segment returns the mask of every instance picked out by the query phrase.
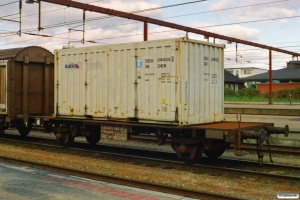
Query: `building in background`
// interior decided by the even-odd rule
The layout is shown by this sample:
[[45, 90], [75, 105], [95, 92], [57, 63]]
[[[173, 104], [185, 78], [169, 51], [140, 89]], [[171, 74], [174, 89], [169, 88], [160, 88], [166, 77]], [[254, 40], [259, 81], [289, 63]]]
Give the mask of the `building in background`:
[[287, 68], [298, 69], [300, 69], [300, 61], [291, 61], [287, 63]]
[[[275, 91], [283, 89], [293, 89], [297, 87], [300, 87], [300, 61], [289, 61], [291, 62], [287, 63], [287, 68], [285, 68], [277, 70], [272, 70], [272, 91]], [[267, 92], [269, 89], [269, 72], [243, 78], [240, 79], [244, 81], [248, 84], [247, 85], [258, 89], [263, 93]]]
[[269, 70], [265, 69], [262, 69], [254, 67], [249, 67], [247, 68], [228, 68], [224, 69], [226, 70], [232, 74], [240, 78], [248, 77], [251, 76], [267, 72]]
[[225, 70], [224, 71], [224, 86], [225, 88], [229, 88], [235, 91], [240, 90], [245, 87], [244, 85], [244, 81], [239, 79], [238, 77]]

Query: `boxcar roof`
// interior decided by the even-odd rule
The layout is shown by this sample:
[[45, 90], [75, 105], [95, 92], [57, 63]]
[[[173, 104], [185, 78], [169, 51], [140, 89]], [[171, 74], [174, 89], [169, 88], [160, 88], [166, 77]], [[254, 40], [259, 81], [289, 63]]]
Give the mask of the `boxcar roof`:
[[7, 60], [12, 59], [16, 62], [20, 61], [24, 61], [25, 57], [23, 56], [27, 56], [27, 60], [30, 62], [37, 62], [39, 63], [50, 62], [47, 64], [54, 63], [54, 55], [48, 50], [42, 47], [36, 46], [27, 46], [29, 47], [14, 48], [8, 49], [4, 49], [0, 50], [0, 60]]
[[0, 60], [6, 60], [10, 58], [15, 57], [17, 53], [26, 48], [27, 47], [23, 47], [21, 48], [17, 48], [5, 49], [1, 49], [0, 52]]

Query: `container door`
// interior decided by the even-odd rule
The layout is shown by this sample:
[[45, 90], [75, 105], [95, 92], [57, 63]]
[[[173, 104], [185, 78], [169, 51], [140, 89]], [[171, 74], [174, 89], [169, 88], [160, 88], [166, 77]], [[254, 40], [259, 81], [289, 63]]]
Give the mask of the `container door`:
[[57, 110], [57, 115], [76, 116], [85, 116], [86, 110], [87, 108], [85, 98], [86, 77], [85, 54], [85, 49], [71, 49], [67, 51], [57, 51], [57, 58], [55, 68], [56, 72], [56, 88]]
[[164, 41], [139, 43], [137, 47], [136, 69], [137, 73], [137, 101], [138, 117], [140, 120], [165, 121], [173, 122], [177, 121], [176, 116], [176, 62], [177, 64], [176, 55], [176, 44], [175, 40], [166, 40]]
[[136, 61], [135, 54], [135, 49], [133, 44], [128, 44], [124, 45], [115, 45], [109, 46], [108, 65], [108, 80], [107, 84], [108, 92], [108, 117], [121, 119], [126, 118], [135, 118], [135, 65]]
[[181, 89], [181, 102], [180, 124], [186, 125], [195, 124], [216, 122], [224, 120], [223, 104], [224, 72], [224, 62], [223, 47], [219, 45], [215, 45], [210, 43], [201, 43], [190, 40], [180, 44], [181, 64], [181, 72], [182, 76]]
[[107, 102], [108, 84], [108, 71], [107, 64], [108, 66], [107, 57], [107, 47], [94, 47], [86, 49], [86, 93], [85, 95], [87, 108], [86, 111], [86, 115], [97, 117], [107, 117], [107, 112], [108, 112], [107, 108], [108, 100]]
[[7, 89], [6, 91], [7, 84], [6, 79], [7, 81], [7, 65], [4, 61], [3, 64], [1, 61], [0, 66], [0, 114], [6, 114], [7, 104]]

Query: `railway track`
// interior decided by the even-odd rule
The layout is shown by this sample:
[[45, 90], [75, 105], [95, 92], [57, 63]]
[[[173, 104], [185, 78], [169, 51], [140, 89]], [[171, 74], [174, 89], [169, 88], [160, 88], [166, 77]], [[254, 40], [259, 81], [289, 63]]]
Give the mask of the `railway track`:
[[[270, 145], [272, 155], [273, 154], [280, 155], [299, 156], [300, 156], [300, 147], [291, 146], [275, 145]], [[155, 136], [151, 136], [147, 135], [148, 136], [132, 136], [131, 140], [141, 141], [141, 140], [146, 142], [153, 143], [158, 142], [155, 140], [157, 140]], [[256, 144], [245, 144], [245, 143], [241, 145], [242, 149], [243, 150], [244, 150], [248, 152], [256, 153]], [[264, 144], [262, 148], [262, 149], [267, 155], [268, 149], [268, 148], [267, 144]], [[232, 145], [227, 148], [230, 150], [234, 150], [234, 148]], [[166, 144], [170, 144], [170, 141], [168, 140], [167, 139]]]
[[[74, 148], [65, 148], [58, 145], [57, 144], [53, 145], [53, 140], [38, 138], [27, 138], [31, 141], [26, 141], [28, 142], [0, 138], [0, 144], [3, 143], [20, 146], [24, 146], [28, 148], [40, 149], [48, 151], [58, 151], [62, 153], [76, 155], [96, 157], [104, 158], [110, 160], [114, 160], [122, 162], [130, 162], [134, 164], [171, 169], [177, 169], [197, 173], [206, 173], [219, 176], [225, 174], [229, 176], [244, 177], [254, 177], [258, 179], [271, 179], [277, 181], [286, 181], [300, 183], [300, 166], [296, 166], [272, 164], [265, 163], [262, 167], [256, 162], [250, 161], [224, 158], [212, 159], [204, 157], [202, 159], [198, 164], [188, 165], [178, 160], [174, 154], [172, 153], [140, 149], [134, 149], [130, 148], [105, 145], [98, 145], [91, 147], [86, 143], [77, 142], [74, 144]], [[44, 144], [40, 144], [42, 139]], [[83, 150], [88, 148], [90, 150]], [[50, 145], [45, 143], [50, 143]]]
[[63, 167], [59, 167], [54, 165], [48, 164], [43, 164], [27, 160], [10, 158], [1, 155], [0, 158], [1, 161], [27, 166], [41, 169], [61, 173], [81, 177], [96, 180], [103, 181], [116, 184], [130, 186], [130, 187], [141, 188], [149, 190], [161, 192], [193, 198], [202, 199], [228, 200], [232, 199], [233, 200], [237, 199], [243, 200], [248, 198], [229, 196], [203, 191], [194, 190], [178, 187], [174, 187], [158, 184], [148, 182], [144, 182], [126, 178], [122, 178], [95, 173], [88, 172], [84, 170], [76, 170], [72, 168]]
[[[275, 145], [271, 145], [270, 148], [271, 148], [271, 152], [272, 154], [283, 155], [296, 156], [300, 156], [300, 147], [289, 146]], [[256, 144], [243, 144], [242, 147], [243, 150], [250, 152], [256, 152]], [[268, 151], [268, 146], [266, 145], [264, 145], [262, 149], [263, 151], [267, 153]], [[234, 149], [233, 146], [231, 146], [228, 148], [232, 150]]]
[[[80, 170], [69, 167], [63, 167], [51, 164], [46, 164], [38, 162], [33, 161], [29, 159], [16, 158], [12, 158], [4, 155], [0, 155], [0, 160], [6, 162], [37, 168], [65, 174], [107, 182], [117, 184], [129, 186], [137, 188], [141, 188], [154, 191], [167, 193], [177, 195], [193, 198], [200, 199], [213, 199], [220, 200], [239, 199], [244, 200], [249, 198], [237, 197], [230, 195], [226, 195], [210, 192], [198, 190], [194, 190], [180, 187], [174, 187], [166, 185], [151, 183], [152, 182], [139, 181], [132, 179], [124, 178], [97, 173], [93, 173], [85, 170]], [[24, 146], [28, 148], [44, 150], [45, 151], [53, 151], [58, 150], [65, 154], [79, 154], [83, 156], [99, 156], [104, 157], [107, 159], [116, 159], [122, 161], [131, 157], [123, 158], [125, 157], [118, 158], [116, 154], [110, 153], [104, 153], [103, 155], [99, 155], [99, 152], [82, 150], [77, 149], [73, 148], [68, 149], [55, 145], [39, 144], [35, 143], [18, 141], [14, 140], [4, 139], [0, 139], [0, 145], [2, 143], [19, 146]], [[140, 158], [134, 157], [136, 158], [130, 161], [138, 165], [140, 162]]]

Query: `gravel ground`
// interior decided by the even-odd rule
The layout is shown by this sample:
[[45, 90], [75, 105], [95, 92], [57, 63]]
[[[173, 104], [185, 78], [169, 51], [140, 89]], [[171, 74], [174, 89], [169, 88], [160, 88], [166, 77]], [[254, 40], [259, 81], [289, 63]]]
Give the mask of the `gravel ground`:
[[[280, 192], [288, 192], [287, 191], [300, 193], [299, 183], [292, 184], [269, 180], [259, 180], [249, 177], [242, 177], [238, 178], [215, 174], [200, 174], [172, 169], [163, 169], [156, 167], [151, 167], [126, 163], [122, 163], [104, 160], [100, 158], [90, 158], [71, 155], [62, 155], [56, 152], [48, 152], [35, 149], [26, 149], [19, 147], [4, 144], [0, 144], [0, 154], [10, 157], [28, 159], [43, 163], [49, 163], [60, 166], [71, 167], [77, 169], [86, 170], [98, 173], [146, 181], [180, 187], [186, 187], [191, 189], [202, 190], [213, 192], [257, 199], [271, 199], [269, 200], [277, 199], [277, 193]], [[149, 149], [155, 149], [161, 151], [172, 151], [171, 146], [158, 146], [153, 144], [132, 142], [101, 141], [101, 143], [105, 143], [135, 147], [141, 147]], [[277, 163], [283, 164], [300, 165], [300, 158], [289, 156], [274, 156], [273, 160]], [[232, 151], [228, 151], [223, 154], [222, 157], [252, 160], [257, 161], [257, 155], [249, 154], [239, 157], [235, 157]], [[263, 161], [268, 162], [267, 156]], [[76, 140], [82, 140], [82, 138], [76, 138]], [[35, 135], [37, 133], [31, 133], [31, 135]], [[49, 135], [49, 137], [54, 137], [53, 135]]]

